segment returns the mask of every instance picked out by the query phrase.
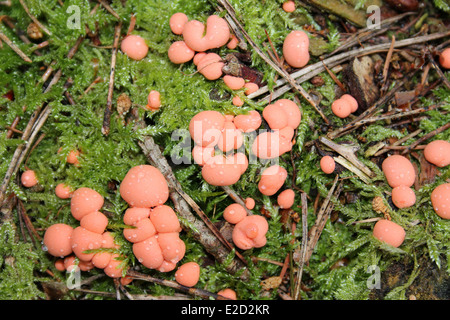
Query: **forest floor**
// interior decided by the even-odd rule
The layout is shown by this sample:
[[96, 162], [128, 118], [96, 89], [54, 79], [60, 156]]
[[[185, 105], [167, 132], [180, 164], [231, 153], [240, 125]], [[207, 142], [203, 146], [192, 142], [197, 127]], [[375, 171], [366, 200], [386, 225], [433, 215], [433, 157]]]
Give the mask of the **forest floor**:
[[[425, 160], [424, 147], [433, 140], [450, 141], [450, 72], [440, 65], [439, 54], [450, 45], [450, 2], [443, 0], [417, 2], [394, 0], [295, 1], [294, 12], [283, 11], [283, 0], [204, 0], [192, 1], [130, 0], [94, 1], [15, 0], [0, 2], [0, 207], [0, 300], [69, 300], [120, 299], [124, 300], [217, 299], [219, 290], [234, 289], [239, 300], [448, 300], [450, 296], [450, 221], [436, 215], [429, 196], [437, 186], [450, 182], [450, 166], [439, 167]], [[257, 187], [262, 171], [271, 164], [266, 161], [251, 161], [239, 181], [228, 187], [212, 186], [203, 179], [200, 166], [192, 161], [192, 140], [188, 131], [190, 119], [201, 111], [216, 110], [223, 114], [239, 115], [255, 110], [261, 114], [266, 106], [279, 99], [291, 99], [301, 108], [301, 123], [295, 130], [291, 150], [280, 156], [279, 163], [288, 173], [282, 189], [294, 189], [296, 199], [290, 209], [280, 209], [276, 195], [263, 195]], [[167, 204], [175, 209], [182, 227], [180, 234], [187, 250], [179, 265], [195, 260], [201, 267], [199, 282], [191, 289], [177, 284], [174, 271], [162, 272], [142, 266], [133, 254], [132, 245], [123, 235], [123, 215], [128, 205], [120, 196], [120, 184], [131, 167], [150, 163], [164, 173], [172, 194]], [[57, 222], [77, 227], [80, 223], [71, 215], [70, 200], [55, 196], [55, 187], [62, 182], [75, 190], [84, 186], [96, 190], [105, 200], [102, 211], [108, 218], [107, 230], [114, 236], [129, 284], [108, 276], [99, 268], [81, 272], [80, 286], [67, 286], [74, 274], [54, 267], [58, 258], [50, 255], [42, 242], [46, 229]], [[222, 58], [224, 75], [240, 76], [259, 85], [258, 91], [246, 96], [244, 89], [232, 90], [221, 79], [207, 80], [191, 61], [175, 65], [167, 56], [171, 44], [184, 38], [170, 31], [169, 20], [178, 11], [204, 23], [209, 15], [223, 16], [239, 43], [233, 50], [225, 46], [211, 50]], [[269, 226], [264, 247], [242, 250], [232, 245], [232, 226], [222, 216], [227, 205], [249, 198], [256, 200], [251, 213], [265, 217]], [[416, 198], [414, 206], [398, 209], [392, 201], [392, 191], [380, 164], [393, 154], [403, 155], [413, 164], [416, 176], [412, 187]], [[309, 36], [309, 64], [299, 69], [289, 66], [283, 57], [283, 41], [292, 30], [303, 30]], [[379, 219], [393, 220], [407, 232], [400, 247], [391, 246], [373, 237], [372, 229]], [[121, 50], [120, 42], [129, 34], [141, 35], [150, 49], [142, 60], [132, 60]], [[331, 104], [346, 92], [357, 99], [360, 108], [347, 118], [339, 118], [331, 111]], [[22, 185], [21, 174], [27, 170], [35, 171], [39, 184], [29, 188]], [[330, 175], [321, 170], [320, 159], [327, 155], [333, 156], [337, 166]], [[155, 111], [147, 108], [149, 91], [159, 91], [161, 106]], [[65, 161], [72, 150], [79, 150], [76, 166]], [[243, 153], [251, 154], [251, 138], [244, 140]], [[232, 103], [236, 95], [243, 101], [242, 107]], [[269, 129], [264, 120], [261, 129]]]

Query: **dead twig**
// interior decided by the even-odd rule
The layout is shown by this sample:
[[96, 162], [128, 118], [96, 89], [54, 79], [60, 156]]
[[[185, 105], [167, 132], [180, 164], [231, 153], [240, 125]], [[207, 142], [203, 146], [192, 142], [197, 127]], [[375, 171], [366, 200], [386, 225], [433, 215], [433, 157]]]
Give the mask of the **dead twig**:
[[22, 58], [25, 62], [32, 63], [32, 60], [16, 45], [1, 31], [0, 32], [0, 40], [4, 41], [8, 46]]
[[300, 300], [300, 294], [302, 275], [306, 256], [306, 252], [308, 245], [308, 234], [307, 215], [308, 211], [307, 204], [307, 200], [306, 193], [302, 192], [301, 194], [302, 214], [302, 239], [300, 255], [300, 259], [298, 263], [299, 267], [297, 272], [297, 276], [295, 281], [293, 297], [294, 300]]
[[313, 252], [328, 219], [331, 212], [335, 205], [330, 201], [332, 197], [337, 199], [343, 187], [343, 182], [341, 181], [337, 187], [339, 175], [336, 175], [333, 184], [319, 211], [316, 219], [315, 223], [310, 230], [309, 235], [308, 243], [306, 251], [306, 255], [304, 261], [306, 263], [308, 262]]
[[29, 9], [26, 4], [24, 0], [19, 0], [23, 8], [27, 14], [36, 25], [41, 29], [48, 35], [51, 36], [52, 34], [39, 20], [30, 13]]
[[387, 88], [387, 78], [390, 64], [394, 48], [395, 44], [395, 37], [393, 34], [391, 44], [388, 52], [386, 58], [383, 70], [383, 81], [382, 90], [383, 94], [386, 90]]
[[182, 291], [191, 295], [199, 297], [204, 299], [208, 299], [213, 298], [217, 300], [231, 300], [215, 293], [210, 292], [206, 290], [183, 286], [174, 281], [159, 279], [146, 274], [139, 273], [132, 270], [127, 270], [127, 276], [137, 280], [141, 280], [149, 282], [176, 289]]
[[423, 136], [410, 145], [404, 150], [403, 150], [402, 154], [404, 154], [408, 153], [417, 146], [421, 143], [444, 131], [450, 128], [450, 122], [434, 130]]
[[310, 95], [287, 73], [288, 72], [273, 62], [270, 58], [265, 55], [262, 51], [251, 38], [240, 23], [235, 14], [235, 12], [232, 6], [228, 0], [220, 0], [218, 1], [231, 17], [247, 41], [262, 59], [268, 64], [280, 75], [299, 93], [312, 105], [321, 116], [326, 123], [329, 123], [329, 121], [320, 108], [314, 101]]
[[120, 17], [114, 10], [106, 1], [102, 0], [98, 0], [98, 1], [108, 12], [112, 14], [115, 18], [120, 20]]
[[113, 93], [114, 85], [115, 67], [117, 54], [120, 35], [122, 24], [120, 21], [115, 27], [114, 35], [114, 39], [112, 53], [110, 69], [110, 76], [108, 90], [106, 107], [104, 112], [104, 116], [102, 128], [102, 134], [108, 135], [110, 130], [110, 119], [112, 111]]

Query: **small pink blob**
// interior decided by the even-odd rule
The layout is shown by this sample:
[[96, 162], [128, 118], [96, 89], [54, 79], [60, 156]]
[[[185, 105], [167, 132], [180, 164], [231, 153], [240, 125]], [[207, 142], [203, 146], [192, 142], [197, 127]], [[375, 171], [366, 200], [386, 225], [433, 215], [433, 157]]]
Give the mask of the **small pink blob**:
[[409, 187], [403, 186], [399, 186], [392, 189], [392, 201], [396, 207], [401, 209], [410, 207], [414, 205], [416, 201], [416, 197], [414, 191]]
[[185, 14], [181, 12], [177, 12], [170, 17], [169, 23], [171, 31], [175, 34], [180, 35], [183, 33], [184, 25], [188, 22], [188, 18]]
[[404, 229], [399, 225], [389, 220], [383, 219], [377, 222], [374, 227], [373, 232], [374, 237], [381, 241], [390, 245], [394, 247], [399, 247], [403, 243], [406, 234]]
[[332, 111], [336, 116], [340, 118], [344, 118], [348, 117], [351, 113], [352, 109], [352, 105], [345, 99], [337, 99], [332, 103], [331, 107]]
[[22, 185], [28, 188], [32, 187], [38, 184], [38, 180], [34, 170], [27, 170], [23, 172], [21, 176], [21, 181]]
[[291, 1], [287, 1], [283, 3], [282, 7], [285, 12], [290, 12], [288, 13], [295, 11], [296, 8], [295, 3], [296, 2], [289, 0]]
[[440, 55], [439, 60], [442, 67], [446, 69], [450, 69], [450, 48], [446, 48]]
[[122, 40], [121, 45], [121, 49], [126, 55], [132, 59], [136, 60], [140, 60], [142, 59], [147, 55], [148, 51], [148, 47], [143, 38], [137, 35], [128, 35]]
[[147, 106], [150, 110], [154, 110], [155, 111], [159, 109], [161, 105], [160, 97], [160, 93], [159, 92], [155, 90], [151, 90], [148, 96], [148, 102]]
[[321, 158], [320, 162], [320, 166], [322, 171], [327, 174], [331, 174], [335, 169], [335, 163], [334, 159], [330, 156], [325, 156]]
[[190, 48], [186, 45], [184, 41], [176, 41], [170, 45], [168, 52], [168, 55], [169, 59], [172, 63], [179, 64], [185, 63], [193, 59], [194, 55], [195, 55], [195, 51]]
[[298, 30], [293, 30], [285, 39], [283, 45], [283, 55], [286, 61], [291, 67], [296, 68], [301, 68], [305, 66], [308, 62], [310, 58], [309, 51], [309, 40], [308, 36], [305, 32]]
[[71, 187], [64, 184], [65, 183], [61, 183], [56, 186], [55, 191], [56, 196], [62, 199], [67, 199], [71, 197], [73, 193]]

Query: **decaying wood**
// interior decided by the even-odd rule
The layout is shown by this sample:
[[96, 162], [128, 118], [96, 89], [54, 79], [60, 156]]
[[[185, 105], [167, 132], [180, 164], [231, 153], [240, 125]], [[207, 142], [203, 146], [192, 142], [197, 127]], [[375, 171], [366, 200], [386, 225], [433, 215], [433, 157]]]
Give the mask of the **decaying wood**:
[[259, 71], [248, 66], [239, 60], [239, 58], [234, 54], [227, 54], [224, 58], [225, 63], [222, 69], [222, 71], [224, 74], [243, 78], [248, 81], [256, 84], [260, 86], [263, 79], [263, 74]]
[[343, 77], [350, 94], [358, 101], [358, 110], [355, 112], [358, 114], [364, 111], [376, 101], [378, 100], [380, 93], [375, 82], [373, 68], [374, 63], [371, 57], [367, 56], [364, 56], [360, 58], [354, 58], [343, 71]]

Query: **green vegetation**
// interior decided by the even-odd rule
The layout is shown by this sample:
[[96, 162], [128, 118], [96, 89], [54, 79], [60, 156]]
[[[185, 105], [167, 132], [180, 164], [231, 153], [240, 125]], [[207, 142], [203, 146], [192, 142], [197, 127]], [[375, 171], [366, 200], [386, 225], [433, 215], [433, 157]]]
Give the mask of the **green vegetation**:
[[[187, 129], [190, 118], [201, 110], [241, 113], [253, 109], [262, 110], [264, 105], [250, 100], [241, 108], [234, 107], [230, 99], [219, 101], [210, 98], [210, 91], [215, 90], [222, 94], [230, 92], [221, 81], [206, 81], [193, 64], [173, 65], [166, 56], [171, 42], [182, 38], [171, 33], [168, 22], [172, 14], [183, 11], [191, 19], [205, 21], [207, 16], [215, 12], [215, 1], [202, 0], [194, 1], [128, 0], [124, 7], [119, 0], [110, 1], [123, 23], [122, 34], [126, 33], [132, 14], [137, 18], [133, 33], [145, 38], [150, 49], [147, 57], [139, 62], [131, 60], [119, 50], [117, 56], [112, 107], [121, 93], [126, 93], [148, 126], [136, 131], [113, 111], [110, 134], [106, 137], [101, 132], [104, 110], [106, 105], [114, 29], [117, 19], [95, 1], [79, 0], [64, 1], [63, 7], [57, 0], [28, 0], [29, 11], [53, 33], [43, 37], [51, 43], [35, 55], [33, 47], [39, 40], [26, 44], [3, 22], [0, 28], [34, 62], [26, 63], [4, 43], [0, 51], [0, 96], [12, 90], [15, 99], [0, 98], [0, 178], [5, 175], [16, 148], [21, 142], [19, 133], [7, 140], [7, 129], [17, 116], [21, 118], [16, 130], [23, 130], [34, 111], [45, 103], [53, 109], [40, 134], [42, 138], [21, 166], [19, 173], [28, 168], [36, 170], [40, 188], [27, 189], [21, 186], [19, 177], [13, 177], [7, 191], [16, 195], [40, 238], [49, 225], [59, 222], [75, 226], [79, 223], [70, 214], [70, 200], [59, 199], [53, 192], [56, 185], [63, 182], [75, 188], [90, 187], [101, 193], [105, 198], [110, 219], [110, 231], [114, 232], [130, 267], [140, 266], [133, 258], [131, 246], [122, 236], [122, 216], [127, 204], [121, 199], [118, 188], [127, 171], [135, 165], [148, 163], [137, 142], [147, 135], [153, 136], [165, 156], [190, 157], [190, 152], [183, 151], [179, 141], [173, 141], [171, 133], [178, 129]], [[423, 185], [416, 191], [417, 201], [413, 207], [400, 210], [390, 207], [391, 218], [405, 228], [408, 237], [398, 250], [382, 244], [371, 236], [373, 223], [354, 223], [366, 219], [380, 217], [372, 208], [372, 198], [381, 196], [388, 206], [390, 190], [378, 165], [364, 154], [368, 147], [391, 138], [402, 138], [418, 128], [422, 129], [420, 137], [450, 122], [450, 90], [441, 84], [420, 102], [424, 107], [443, 101], [444, 107], [423, 113], [428, 117], [412, 127], [388, 128], [383, 120], [366, 126], [361, 130], [342, 136], [337, 141], [356, 143], [360, 148], [357, 155], [377, 176], [367, 185], [350, 171], [343, 170], [339, 177], [346, 181], [340, 199], [333, 199], [335, 218], [328, 220], [315, 250], [304, 270], [303, 282], [309, 290], [301, 292], [301, 299], [405, 299], [421, 290], [413, 290], [428, 268], [436, 269], [447, 283], [450, 272], [450, 222], [439, 218], [431, 208], [430, 193], [435, 187], [450, 178], [450, 167], [441, 168], [433, 183]], [[287, 255], [299, 249], [302, 241], [301, 219], [292, 235], [290, 225], [292, 221], [277, 209], [275, 197], [262, 196], [257, 189], [259, 174], [265, 165], [259, 162], [251, 165], [233, 189], [243, 198], [254, 197], [256, 201], [255, 213], [266, 211], [270, 214], [267, 246], [241, 253], [249, 260], [250, 279], [244, 282], [213, 260], [187, 230], [180, 234], [186, 245], [186, 254], [182, 262], [195, 261], [205, 264], [197, 287], [213, 292], [232, 287], [241, 299], [280, 299], [277, 290], [264, 290], [260, 281], [279, 275], [282, 267], [270, 261], [284, 262]], [[40, 239], [26, 228], [18, 205], [12, 209], [10, 218], [2, 214], [0, 229], [0, 299], [46, 299], [46, 284], [67, 279], [68, 275], [55, 269], [55, 259], [44, 252]], [[290, 173], [285, 184], [308, 193], [308, 227], [312, 226], [316, 218], [314, 204], [317, 194], [325, 199], [335, 176], [323, 174], [318, 165], [321, 156], [306, 144], [324, 134], [323, 119], [306, 100], [290, 91], [282, 97], [301, 100], [302, 122], [297, 131], [292, 154], [284, 154], [279, 163]], [[261, 49], [268, 45], [265, 31], [280, 55], [283, 40], [290, 30], [305, 27], [300, 21], [321, 30], [312, 13], [301, 7], [292, 15], [281, 10], [281, 0], [232, 0], [231, 2], [249, 35]], [[174, 173], [185, 191], [195, 200], [214, 223], [223, 221], [222, 212], [232, 201], [222, 189], [208, 185], [202, 180], [199, 167], [192, 164], [174, 165]], [[325, 114], [332, 119], [330, 106], [335, 96], [335, 81], [323, 71], [324, 84], [318, 88], [305, 81], [303, 87], [320, 93]], [[130, 294], [174, 295], [175, 289], [143, 281], [134, 281], [126, 287]], [[10, 6], [0, 6], [0, 14], [10, 17], [18, 29], [26, 30], [31, 20], [17, 0]], [[328, 54], [340, 45], [339, 24], [324, 14], [325, 24], [322, 28]], [[251, 52], [252, 67], [263, 72], [265, 81], [272, 87], [278, 75], [255, 52]], [[80, 35], [86, 35], [85, 25], [93, 32], [98, 28], [99, 47], [86, 38], [72, 60], [66, 57]], [[49, 82], [40, 79], [52, 61], [54, 70], [62, 70], [62, 78], [48, 93], [42, 94]], [[88, 289], [115, 294], [116, 288], [112, 279], [105, 276], [90, 282]], [[153, 113], [144, 109], [150, 89], [161, 92], [162, 110]], [[77, 5], [81, 10], [81, 28], [72, 30], [67, 27], [69, 5]], [[109, 299], [109, 297], [71, 290], [57, 298]], [[371, 266], [377, 266], [381, 273], [381, 289], [370, 289]], [[67, 164], [64, 159], [73, 148], [81, 150], [80, 167]], [[140, 271], [162, 279], [174, 280], [174, 272], [162, 273], [141, 267]], [[418, 295], [419, 299], [444, 298], [432, 287]], [[64, 94], [64, 85], [69, 78], [73, 81], [68, 90], [75, 103], [70, 104]], [[432, 139], [450, 140], [450, 129], [435, 135]], [[292, 209], [301, 217], [301, 201], [298, 195]], [[81, 274], [84, 279], [104, 272], [95, 269]], [[448, 2], [435, 0], [437, 8], [448, 10]], [[333, 117], [333, 129], [348, 121]], [[224, 47], [216, 51], [222, 56], [232, 51]], [[85, 92], [98, 76], [104, 79]], [[430, 84], [439, 76], [430, 70]], [[356, 201], [344, 200], [349, 195], [356, 196]], [[312, 56], [311, 63], [319, 61], [318, 57]], [[419, 72], [413, 80], [420, 83]], [[365, 1], [357, 1], [358, 7]]]

